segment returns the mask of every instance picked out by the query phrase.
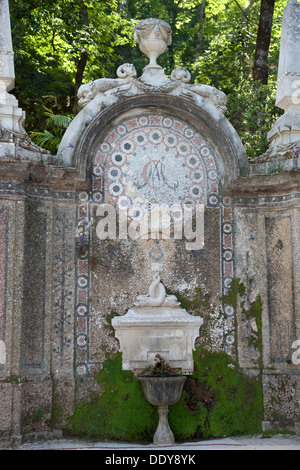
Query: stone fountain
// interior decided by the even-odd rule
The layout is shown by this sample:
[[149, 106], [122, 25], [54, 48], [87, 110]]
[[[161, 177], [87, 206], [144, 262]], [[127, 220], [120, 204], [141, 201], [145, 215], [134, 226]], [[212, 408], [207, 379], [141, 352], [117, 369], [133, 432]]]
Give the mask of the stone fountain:
[[120, 349], [122, 353], [122, 370], [132, 370], [141, 384], [146, 399], [153, 405], [158, 407], [159, 423], [153, 441], [155, 445], [170, 445], [174, 443], [174, 437], [168, 422], [168, 407], [178, 402], [181, 397], [186, 376], [193, 372], [193, 352], [196, 339], [199, 335], [199, 329], [204, 321], [201, 317], [189, 315], [187, 311], [181, 308], [176, 296], [166, 294], [166, 290], [160, 279], [161, 264], [153, 263], [152, 268], [154, 275], [147, 295], [139, 295], [135, 304], [124, 316], [113, 318], [112, 322], [116, 336], [120, 342]]
[[[199, 335], [199, 329], [203, 322], [202, 318], [189, 315], [187, 311], [181, 308], [177, 298], [172, 295], [168, 295], [160, 277], [162, 265], [158, 263], [153, 263], [152, 268], [154, 275], [147, 295], [139, 295], [133, 308], [128, 311], [126, 315], [113, 318], [112, 325], [115, 329], [115, 335], [119, 339], [122, 356], [122, 364], [123, 370], [132, 370], [141, 384], [146, 399], [153, 405], [158, 407], [159, 419], [158, 427], [154, 437], [154, 445], [170, 445], [174, 443], [174, 437], [168, 422], [168, 407], [178, 402], [181, 397], [186, 376], [193, 371], [193, 352], [196, 339]], [[152, 18], [142, 21], [136, 25], [134, 37], [142, 52], [146, 54], [150, 61], [143, 71], [143, 75], [138, 80], [125, 78], [134, 84], [139, 90], [143, 89], [161, 91], [170, 90], [179, 86], [187, 86], [190, 76], [186, 70], [181, 68], [173, 72], [171, 80], [167, 78], [162, 67], [157, 64], [156, 60], [165, 51], [172, 40], [172, 31], [169, 24], [161, 20]], [[115, 86], [123, 86], [123, 78], [114, 81]], [[106, 84], [103, 80], [98, 83], [102, 90], [106, 90]], [[135, 77], [135, 71], [130, 70], [130, 75]], [[110, 82], [107, 86], [112, 87]]]

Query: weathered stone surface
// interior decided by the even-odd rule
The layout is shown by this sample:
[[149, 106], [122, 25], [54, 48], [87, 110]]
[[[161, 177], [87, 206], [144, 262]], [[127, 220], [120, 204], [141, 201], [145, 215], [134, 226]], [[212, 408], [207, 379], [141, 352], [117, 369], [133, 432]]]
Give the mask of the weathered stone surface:
[[299, 397], [299, 376], [291, 374], [274, 374], [266, 372], [264, 375], [264, 396], [265, 418], [265, 426], [268, 426], [268, 429], [290, 429], [298, 432], [297, 421], [299, 422], [300, 411], [299, 406], [299, 401], [297, 397]]
[[[150, 264], [161, 261], [164, 266], [162, 279], [168, 295], [178, 295], [189, 314], [203, 317], [200, 337], [195, 344], [211, 351], [224, 351], [249, 375], [263, 380], [266, 426], [281, 424], [292, 429], [300, 422], [299, 399], [299, 365], [292, 360], [293, 342], [300, 335], [300, 255], [298, 250], [300, 233], [300, 188], [299, 167], [277, 174], [249, 175], [246, 155], [239, 138], [223, 113], [224, 97], [219, 93], [190, 84], [187, 71], [181, 68], [174, 71], [170, 81], [158, 86], [137, 79], [132, 65], [119, 69], [117, 81], [96, 81], [81, 90], [84, 108], [74, 120], [65, 136], [57, 158], [45, 163], [40, 152], [31, 152], [29, 143], [19, 135], [2, 132], [0, 172], [0, 437], [19, 441], [21, 433], [53, 433], [55, 426], [62, 427], [77, 401], [89, 395], [100, 396], [102, 387], [93, 380], [92, 372], [100, 368], [106, 357], [119, 349], [110, 321], [116, 315], [122, 316], [151, 282]], [[204, 246], [189, 250], [190, 237], [164, 237], [162, 233], [138, 239], [133, 238], [99, 239], [99, 222], [105, 217], [97, 212], [104, 203], [119, 209], [128, 203], [131, 209], [127, 222], [135, 221], [152, 203], [181, 206], [183, 201], [204, 205]]]
[[138, 296], [134, 306], [123, 316], [112, 319], [112, 325], [115, 330], [116, 337], [119, 341], [122, 354], [122, 366], [124, 370], [131, 370], [135, 373], [146, 368], [153, 363], [154, 357], [160, 355], [170, 368], [178, 369], [187, 375], [194, 371], [193, 354], [196, 339], [199, 335], [199, 329], [203, 323], [203, 318], [190, 316], [187, 311], [181, 308], [176, 296], [166, 294], [166, 290], [161, 281], [159, 270], [162, 270], [162, 264], [152, 263], [152, 269], [155, 273], [148, 294]]

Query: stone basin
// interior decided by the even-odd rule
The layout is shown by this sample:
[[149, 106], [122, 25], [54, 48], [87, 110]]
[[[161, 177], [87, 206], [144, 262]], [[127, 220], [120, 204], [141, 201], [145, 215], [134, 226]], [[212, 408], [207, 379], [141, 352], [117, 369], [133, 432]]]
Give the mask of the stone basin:
[[186, 376], [177, 376], [163, 377], [165, 376], [157, 377], [146, 376], [144, 377], [137, 377], [142, 386], [143, 391], [146, 398], [149, 403], [155, 406], [167, 406], [175, 404], [178, 402], [182, 394], [184, 384], [186, 380]]
[[153, 443], [156, 445], [171, 445], [175, 443], [174, 436], [169, 426], [168, 417], [168, 406], [177, 403], [181, 397], [184, 384], [186, 380], [186, 376], [146, 376], [144, 377], [137, 377], [141, 384], [144, 395], [148, 402], [153, 405], [158, 407], [159, 421], [158, 426], [153, 439]]

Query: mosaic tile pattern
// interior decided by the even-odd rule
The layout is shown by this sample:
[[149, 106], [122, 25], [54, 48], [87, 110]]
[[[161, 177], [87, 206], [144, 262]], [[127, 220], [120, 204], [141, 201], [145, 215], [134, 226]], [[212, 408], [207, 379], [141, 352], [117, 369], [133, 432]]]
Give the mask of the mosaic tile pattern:
[[53, 352], [53, 365], [59, 369], [71, 370], [73, 359], [73, 316], [75, 292], [74, 287], [74, 238], [75, 226], [71, 212], [67, 213], [64, 207], [56, 210], [54, 225], [55, 229], [54, 234], [55, 253], [54, 254], [54, 264], [53, 268], [54, 272], [53, 303], [54, 313], [53, 311], [54, 323]]
[[[90, 328], [89, 323], [89, 316], [90, 304], [89, 300], [90, 294], [90, 266], [88, 262], [88, 251], [83, 255], [77, 257], [77, 275], [76, 294], [77, 302], [75, 314], [76, 318], [76, 371], [77, 375], [82, 376], [89, 372], [89, 332]], [[82, 227], [82, 223], [88, 223], [85, 229], [85, 238], [89, 243], [90, 237], [90, 223], [89, 208], [90, 206], [89, 193], [81, 192], [78, 197], [77, 216], [77, 227]]]
[[[220, 255], [221, 275], [221, 291], [224, 296], [230, 287], [234, 275], [233, 252], [233, 200], [228, 197], [223, 197], [219, 194], [218, 179], [218, 170], [215, 157], [207, 143], [197, 131], [178, 119], [163, 115], [143, 115], [122, 122], [112, 129], [100, 145], [94, 159], [92, 170], [92, 193], [82, 192], [78, 195], [77, 226], [86, 224], [85, 237], [90, 244], [92, 221], [91, 217], [93, 204], [112, 202], [119, 210], [126, 209], [131, 219], [136, 219], [153, 204], [182, 205], [186, 203], [193, 205], [201, 203], [220, 212], [221, 234], [221, 251]], [[95, 364], [90, 359], [91, 326], [90, 321], [90, 307], [91, 273], [87, 255], [77, 260], [77, 302], [76, 315], [77, 335], [76, 352], [77, 375], [86, 375]], [[224, 350], [234, 358], [235, 351], [234, 312], [232, 307], [224, 305]], [[164, 254], [159, 240], [153, 240], [153, 246], [163, 259]], [[195, 253], [195, 263], [198, 256], [205, 256], [201, 249], [199, 254]], [[119, 247], [120, 251], [126, 249], [126, 243]], [[153, 258], [153, 248], [148, 255]]]
[[[8, 209], [4, 208], [0, 210], [0, 236], [1, 240], [0, 249], [0, 341], [3, 341], [5, 344], [5, 334], [6, 312], [6, 294], [7, 272], [7, 235]], [[3, 363], [2, 365], [0, 361], [0, 369], [3, 368]], [[4, 357], [2, 360], [4, 361]]]
[[129, 218], [136, 219], [153, 204], [166, 204], [170, 207], [175, 204], [187, 204], [192, 205], [199, 204], [216, 203], [212, 196], [218, 192], [218, 172], [215, 158], [206, 141], [191, 127], [177, 119], [166, 116], [152, 115], [144, 115], [124, 121], [111, 131], [100, 146], [95, 159], [93, 169], [93, 188], [96, 199], [100, 197], [99, 191], [105, 192], [105, 200], [113, 202], [119, 210], [126, 209], [129, 213]]
[[[221, 239], [222, 247], [222, 273], [221, 280], [223, 297], [227, 294], [229, 288], [234, 277], [234, 264], [233, 241], [233, 200], [228, 197], [224, 197], [222, 203], [222, 209], [221, 213], [222, 221]], [[235, 357], [235, 341], [234, 318], [235, 312], [233, 306], [224, 304], [223, 307], [225, 318], [225, 324], [226, 334], [224, 334], [224, 349], [226, 353], [234, 359]]]

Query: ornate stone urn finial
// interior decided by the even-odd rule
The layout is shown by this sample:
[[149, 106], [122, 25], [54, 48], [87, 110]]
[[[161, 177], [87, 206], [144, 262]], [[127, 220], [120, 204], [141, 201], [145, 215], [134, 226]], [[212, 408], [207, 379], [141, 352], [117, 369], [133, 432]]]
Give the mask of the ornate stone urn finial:
[[166, 51], [167, 46], [171, 45], [172, 41], [172, 33], [171, 26], [163, 20], [150, 18], [142, 21], [135, 26], [134, 33], [134, 37], [135, 41], [139, 44], [140, 49], [150, 60], [148, 67], [154, 68], [161, 69], [161, 68], [156, 61], [158, 57]]
[[135, 26], [134, 31], [134, 38], [141, 50], [150, 60], [149, 64], [144, 69], [144, 73], [141, 79], [148, 82], [151, 76], [155, 76], [154, 82], [166, 80], [163, 70], [164, 69], [157, 64], [157, 58], [166, 51], [167, 47], [172, 44], [172, 33], [171, 26], [163, 20], [150, 18], [142, 21]]

